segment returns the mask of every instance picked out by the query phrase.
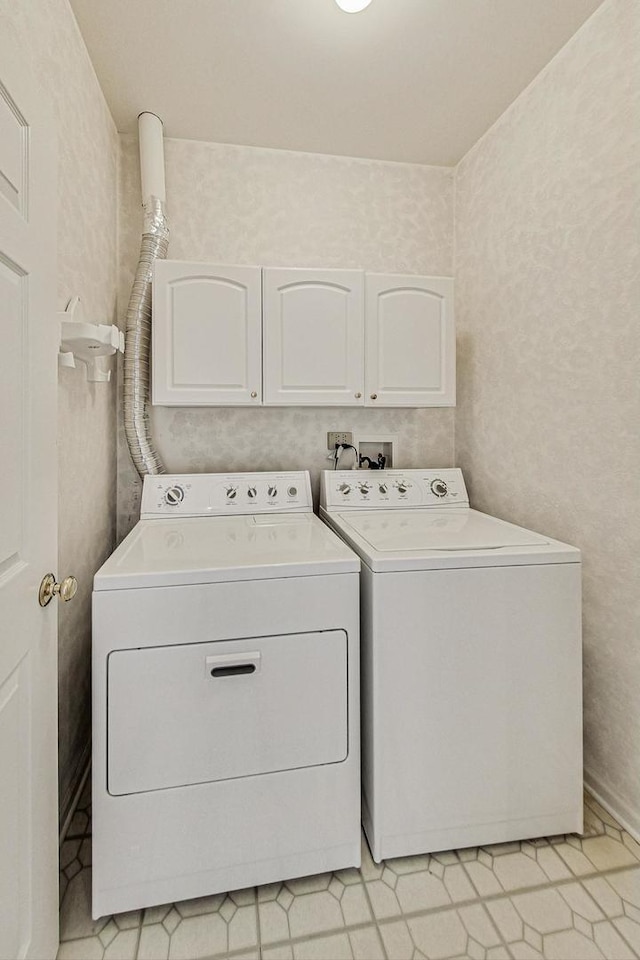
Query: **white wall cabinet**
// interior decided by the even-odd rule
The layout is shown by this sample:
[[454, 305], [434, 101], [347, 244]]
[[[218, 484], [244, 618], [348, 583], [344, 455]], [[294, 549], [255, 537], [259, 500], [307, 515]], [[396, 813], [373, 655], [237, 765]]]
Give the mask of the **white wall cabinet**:
[[152, 403], [172, 406], [221, 405], [260, 405], [262, 399], [261, 268], [251, 266], [225, 266], [177, 261], [157, 261], [154, 268], [153, 293], [153, 344]]
[[271, 405], [362, 405], [364, 385], [364, 325], [363, 308], [364, 274], [358, 271], [310, 269], [287, 269], [272, 268], [263, 270], [263, 347], [264, 403]]
[[455, 406], [455, 331], [453, 307], [453, 278], [377, 274], [366, 274], [366, 338], [365, 387], [366, 404], [372, 406]]
[[398, 407], [451, 406], [455, 404], [455, 332], [453, 308], [453, 280], [449, 278], [364, 273], [360, 271], [215, 265], [174, 261], [157, 261], [154, 271], [152, 403], [172, 406], [221, 405], [288, 405]]

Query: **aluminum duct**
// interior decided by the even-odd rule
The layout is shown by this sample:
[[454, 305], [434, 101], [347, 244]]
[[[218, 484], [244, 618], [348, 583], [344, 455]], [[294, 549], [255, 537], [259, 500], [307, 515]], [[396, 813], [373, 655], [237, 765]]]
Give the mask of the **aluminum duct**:
[[155, 259], [166, 259], [169, 234], [164, 208], [165, 197], [162, 122], [154, 114], [144, 113], [139, 116], [140, 158], [144, 223], [140, 253], [126, 316], [124, 371], [124, 419], [125, 433], [133, 462], [140, 476], [165, 473], [165, 469], [152, 443], [149, 417], [152, 290], [152, 270]]

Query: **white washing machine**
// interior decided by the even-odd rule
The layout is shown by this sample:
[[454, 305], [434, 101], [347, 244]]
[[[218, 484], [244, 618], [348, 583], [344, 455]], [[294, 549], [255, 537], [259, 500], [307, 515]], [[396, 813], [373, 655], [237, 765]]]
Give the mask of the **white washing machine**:
[[471, 509], [460, 469], [426, 469], [359, 474], [350, 471], [324, 472], [321, 487], [321, 515], [363, 559], [361, 576], [363, 823], [375, 860], [439, 850], [582, 830], [581, 619], [581, 566], [579, 550]]
[[359, 651], [359, 558], [313, 514], [309, 474], [287, 473], [145, 477], [140, 522], [95, 575], [93, 599], [93, 915], [97, 916], [360, 864]]

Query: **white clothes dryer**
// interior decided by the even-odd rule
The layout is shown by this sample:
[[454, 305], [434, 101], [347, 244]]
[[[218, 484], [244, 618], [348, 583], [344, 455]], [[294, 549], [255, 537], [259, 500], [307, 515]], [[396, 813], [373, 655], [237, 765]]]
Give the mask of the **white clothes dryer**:
[[363, 562], [361, 575], [363, 822], [375, 861], [418, 853], [582, 830], [581, 563], [578, 549], [471, 509], [460, 469], [423, 469], [379, 473], [323, 472], [321, 487], [321, 516], [358, 554]]
[[93, 597], [93, 913], [95, 917], [360, 864], [359, 654], [359, 559], [313, 513], [308, 472], [282, 473], [144, 477], [141, 520], [95, 576]]

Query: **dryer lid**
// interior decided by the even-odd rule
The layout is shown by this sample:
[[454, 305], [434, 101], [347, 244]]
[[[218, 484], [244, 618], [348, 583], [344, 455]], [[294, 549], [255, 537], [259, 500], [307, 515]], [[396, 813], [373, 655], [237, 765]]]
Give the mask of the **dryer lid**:
[[239, 580], [256, 580], [354, 572], [359, 570], [360, 563], [356, 555], [312, 513], [269, 516], [244, 516], [141, 520], [95, 575], [94, 590], [123, 589], [208, 583]]

